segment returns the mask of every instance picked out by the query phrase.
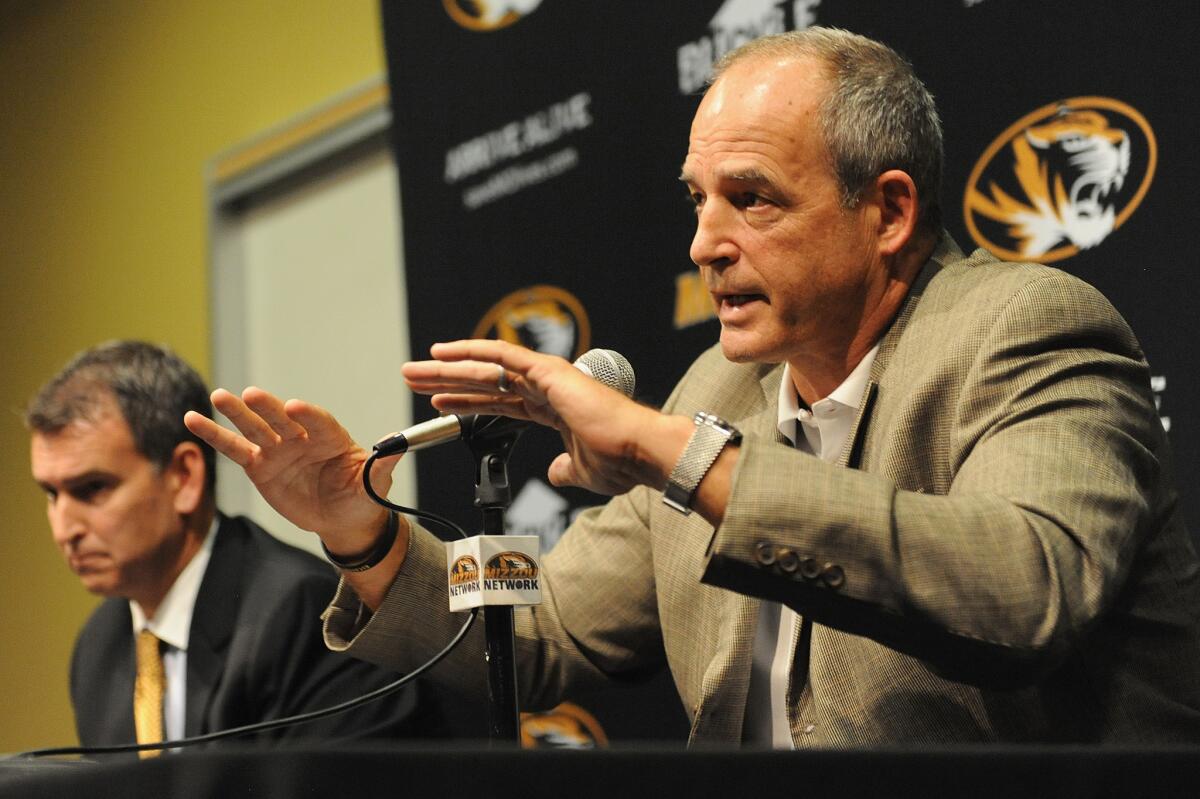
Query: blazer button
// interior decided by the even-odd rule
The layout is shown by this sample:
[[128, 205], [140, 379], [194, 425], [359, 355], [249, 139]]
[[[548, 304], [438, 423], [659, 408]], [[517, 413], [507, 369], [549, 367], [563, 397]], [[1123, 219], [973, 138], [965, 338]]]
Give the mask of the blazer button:
[[794, 551], [784, 548], [780, 548], [777, 555], [778, 564], [780, 569], [786, 573], [791, 574], [795, 573], [799, 567], [799, 558]]
[[775, 563], [776, 559], [776, 554], [774, 546], [767, 542], [760, 542], [755, 545], [754, 555], [757, 562], [763, 566], [769, 566]]
[[844, 570], [839, 565], [833, 564], [826, 564], [822, 570], [821, 577], [824, 583], [828, 586], [835, 589], [840, 587], [844, 584], [845, 580]]
[[806, 579], [811, 580], [815, 579], [819, 576], [821, 571], [820, 566], [817, 560], [811, 557], [806, 557], [800, 561], [800, 574]]

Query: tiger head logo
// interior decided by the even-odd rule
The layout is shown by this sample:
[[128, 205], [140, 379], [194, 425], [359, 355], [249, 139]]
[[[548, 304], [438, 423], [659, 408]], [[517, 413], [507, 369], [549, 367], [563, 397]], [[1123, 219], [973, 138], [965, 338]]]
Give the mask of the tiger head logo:
[[583, 708], [570, 702], [565, 702], [549, 711], [521, 714], [520, 730], [522, 745], [526, 749], [547, 748], [576, 749], [592, 749], [608, 747], [608, 740], [602, 727], [593, 715]]
[[538, 576], [538, 565], [534, 559], [525, 553], [516, 551], [505, 551], [494, 556], [487, 561], [484, 570], [484, 575], [488, 579], [534, 578]]
[[470, 582], [477, 579], [479, 571], [478, 564], [474, 557], [467, 554], [456, 559], [450, 569], [450, 583], [453, 585], [459, 585]]
[[[1049, 263], [1098, 245], [1130, 216], [1148, 189], [1156, 164], [1156, 145], [1152, 130], [1137, 110], [1110, 98], [1077, 98], [1046, 106], [1014, 124], [989, 147], [973, 170], [964, 199], [964, 216], [968, 229], [977, 242], [1000, 257]], [[1142, 178], [1130, 193], [1130, 175], [1136, 166]]]
[[493, 337], [546, 353], [572, 360], [590, 348], [590, 328], [588, 318], [581, 302], [568, 291], [554, 286], [536, 285], [513, 292], [502, 299], [487, 312], [477, 325], [473, 333], [474, 338]]
[[462, 27], [476, 31], [492, 31], [509, 26], [533, 11], [541, 4], [542, 0], [443, 0], [444, 7], [449, 16]]

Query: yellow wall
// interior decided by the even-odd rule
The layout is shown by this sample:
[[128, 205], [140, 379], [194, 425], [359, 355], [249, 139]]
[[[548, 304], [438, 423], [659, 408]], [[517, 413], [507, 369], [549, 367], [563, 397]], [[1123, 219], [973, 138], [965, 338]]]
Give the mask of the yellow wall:
[[377, 0], [39, 0], [0, 6], [0, 70], [0, 421], [0, 501], [6, 524], [0, 543], [0, 753], [74, 742], [75, 737], [67, 690], [67, 667], [73, 636], [96, 602], [80, 588], [51, 544], [41, 496], [29, 477], [28, 438], [20, 414], [31, 393], [77, 350], [111, 337], [138, 337], [166, 343], [209, 375], [209, 340], [204, 164], [219, 152], [385, 71]]

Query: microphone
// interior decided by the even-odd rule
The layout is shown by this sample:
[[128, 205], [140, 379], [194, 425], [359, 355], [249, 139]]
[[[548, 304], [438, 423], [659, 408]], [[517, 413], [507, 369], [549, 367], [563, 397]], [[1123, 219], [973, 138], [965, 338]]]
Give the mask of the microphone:
[[[402, 432], [386, 438], [375, 444], [373, 449], [382, 457], [428, 448], [450, 441], [469, 438], [478, 431], [496, 432], [497, 430], [523, 426], [528, 422], [501, 416], [450, 414], [411, 426]], [[635, 390], [636, 380], [633, 368], [627, 359], [616, 351], [604, 349], [592, 349], [580, 356], [573, 364], [579, 371], [631, 398]]]

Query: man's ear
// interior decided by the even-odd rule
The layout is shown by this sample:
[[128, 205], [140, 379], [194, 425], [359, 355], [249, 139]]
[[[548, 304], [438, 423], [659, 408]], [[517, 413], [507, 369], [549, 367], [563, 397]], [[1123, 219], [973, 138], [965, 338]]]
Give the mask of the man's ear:
[[898, 254], [912, 238], [916, 230], [919, 212], [918, 194], [914, 181], [905, 171], [893, 169], [884, 172], [875, 181], [874, 198], [879, 208], [879, 217], [877, 233], [879, 251], [881, 255], [889, 256]]
[[174, 510], [181, 515], [191, 514], [200, 508], [203, 502], [206, 484], [207, 468], [201, 447], [193, 441], [185, 441], [178, 444], [174, 450], [168, 472], [175, 491], [174, 502]]

